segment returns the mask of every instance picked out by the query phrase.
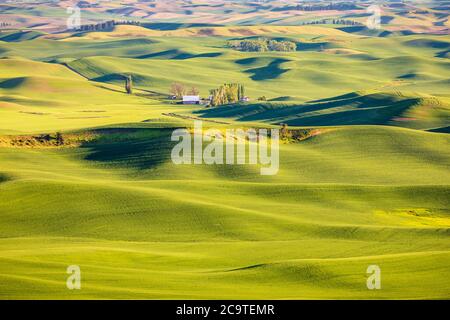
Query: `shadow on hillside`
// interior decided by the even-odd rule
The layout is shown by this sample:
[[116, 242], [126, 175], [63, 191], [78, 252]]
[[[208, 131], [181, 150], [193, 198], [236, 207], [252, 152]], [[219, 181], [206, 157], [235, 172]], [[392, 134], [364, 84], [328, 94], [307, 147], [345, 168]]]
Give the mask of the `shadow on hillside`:
[[421, 38], [417, 39], [411, 40], [405, 43], [406, 45], [414, 47], [426, 48], [441, 49], [450, 49], [450, 42], [448, 42], [444, 40], [438, 40]]
[[[397, 33], [392, 32], [387, 30], [377, 29], [370, 29], [365, 26], [347, 26], [338, 28], [340, 30], [349, 33], [357, 34], [366, 36], [379, 37], [387, 37], [392, 36], [397, 34]], [[402, 34], [402, 32], [398, 32], [398, 34], [401, 34]]]
[[6, 89], [10, 89], [14, 88], [19, 87], [26, 82], [27, 78], [28, 77], [18, 77], [16, 78], [11, 78], [0, 82], [0, 88]]
[[450, 50], [443, 50], [445, 51], [438, 52], [435, 56], [435, 57], [440, 58], [448, 59], [450, 56]]
[[[113, 73], [109, 74], [106, 74], [89, 80], [101, 83], [119, 83], [124, 85], [125, 83], [125, 78], [124, 74]], [[148, 78], [139, 74], [133, 73], [126, 73], [132, 76], [133, 81], [135, 84], [144, 83], [148, 81]], [[103, 87], [103, 89], [107, 89], [107, 90], [119, 92], [123, 93], [123, 91], [117, 90], [111, 88]]]
[[196, 58], [214, 58], [222, 55], [224, 54], [220, 52], [216, 52], [197, 54], [193, 54], [189, 53], [176, 49], [173, 49], [169, 50], [143, 55], [135, 58], [142, 59], [149, 59], [154, 58], [161, 59], [184, 60]]
[[172, 31], [180, 29], [191, 28], [193, 28], [198, 27], [196, 28], [205, 27], [214, 27], [223, 26], [218, 24], [200, 23], [182, 23], [160, 22], [156, 22], [154, 23], [145, 23], [141, 25], [142, 27], [153, 30], [168, 31]]
[[284, 69], [280, 67], [281, 64], [290, 61], [289, 59], [277, 58], [267, 65], [263, 67], [256, 68], [250, 69], [243, 71], [246, 73], [253, 74], [249, 77], [255, 81], [261, 81], [275, 79], [279, 77], [283, 74], [289, 71], [291, 69]]
[[3, 173], [0, 173], [0, 184], [11, 180], [13, 179], [9, 176]]
[[251, 58], [247, 58], [235, 60], [237, 61], [234, 62], [240, 65], [251, 65], [258, 61], [261, 58], [252, 57]]
[[264, 121], [274, 123], [285, 123], [296, 126], [323, 126], [346, 125], [367, 125], [372, 124], [383, 125], [387, 124], [394, 118], [399, 116], [407, 110], [417, 104], [421, 99], [401, 97], [393, 94], [382, 94], [358, 95], [356, 92], [332, 98], [319, 100], [301, 104], [271, 103], [269, 102], [227, 106], [205, 109], [197, 111], [200, 116], [206, 118], [233, 118], [239, 121]]
[[318, 51], [320, 50], [333, 48], [337, 47], [337, 46], [330, 42], [298, 42], [296, 45], [297, 51]]
[[80, 146], [88, 151], [85, 160], [94, 161], [109, 167], [116, 167], [137, 170], [144, 170], [153, 168], [167, 161], [170, 161], [171, 152], [174, 142], [171, 141], [172, 128], [115, 128], [111, 129], [98, 129], [93, 131], [94, 134], [99, 136], [95, 140], [84, 143]]
[[7, 33], [3, 36], [0, 32], [0, 40], [6, 42], [19, 42], [31, 40], [35, 39], [43, 35], [44, 35], [44, 33], [36, 31], [12, 31], [14, 32]]
[[450, 132], [450, 126], [445, 126], [447, 127], [444, 127], [432, 129], [427, 130], [427, 131], [437, 133], [444, 133], [449, 134]]

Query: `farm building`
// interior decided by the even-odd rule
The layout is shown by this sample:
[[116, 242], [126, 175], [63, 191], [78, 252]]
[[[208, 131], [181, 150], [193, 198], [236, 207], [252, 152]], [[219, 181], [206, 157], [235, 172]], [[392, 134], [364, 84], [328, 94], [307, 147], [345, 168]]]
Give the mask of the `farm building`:
[[200, 104], [200, 96], [183, 96], [183, 104]]

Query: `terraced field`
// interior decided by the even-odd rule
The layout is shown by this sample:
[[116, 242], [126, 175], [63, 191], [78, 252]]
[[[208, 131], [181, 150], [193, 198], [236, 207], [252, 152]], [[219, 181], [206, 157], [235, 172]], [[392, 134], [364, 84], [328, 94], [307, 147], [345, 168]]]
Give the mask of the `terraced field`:
[[[106, 32], [47, 34], [12, 30], [0, 37], [0, 299], [99, 299], [423, 299], [448, 299], [450, 294], [450, 170], [450, 153], [449, 36], [428, 34], [369, 36], [326, 26], [269, 26], [209, 27], [185, 26], [167, 30], [125, 26]], [[276, 176], [261, 176], [258, 165], [174, 165], [170, 159], [172, 130], [192, 127], [192, 119], [203, 119], [205, 128], [276, 127], [285, 122], [291, 129], [314, 130], [315, 134], [300, 141], [284, 141], [280, 146], [280, 170]], [[222, 83], [243, 83], [252, 101], [210, 108], [177, 104], [167, 98], [173, 81], [197, 87], [203, 97]], [[227, 40], [263, 36], [297, 42], [296, 52], [240, 52], [227, 47]], [[82, 290], [67, 290], [66, 285], [68, 265], [80, 265], [82, 272]], [[367, 266], [376, 264], [382, 269], [382, 290], [367, 290]], [[132, 95], [125, 94], [123, 77], [132, 74], [135, 89]], [[66, 143], [56, 145], [56, 132], [60, 133]]]

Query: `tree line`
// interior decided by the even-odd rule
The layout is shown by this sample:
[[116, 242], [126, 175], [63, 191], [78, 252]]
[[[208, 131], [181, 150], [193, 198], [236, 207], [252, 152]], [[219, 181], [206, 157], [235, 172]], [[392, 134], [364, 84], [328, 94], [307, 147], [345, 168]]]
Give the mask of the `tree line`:
[[117, 25], [133, 25], [140, 26], [141, 24], [140, 22], [136, 21], [121, 21], [109, 20], [111, 21], [107, 21], [100, 23], [96, 24], [92, 24], [82, 25], [76, 30], [79, 31], [98, 31], [111, 30]]
[[302, 22], [301, 25], [305, 25], [324, 24], [328, 24], [347, 25], [363, 25], [363, 24], [352, 20], [338, 19], [323, 19], [321, 20], [317, 20], [306, 22]]
[[259, 52], [274, 51], [287, 52], [296, 51], [297, 47], [296, 42], [286, 41], [279, 41], [271, 39], [263, 38], [255, 39], [234, 40], [228, 42], [228, 47], [239, 51], [250, 52]]
[[274, 8], [270, 11], [291, 11], [295, 10], [300, 11], [321, 11], [336, 10], [340, 11], [353, 10], [359, 9], [360, 7], [352, 3], [332, 3], [328, 4], [318, 4], [298, 5], [286, 6]]

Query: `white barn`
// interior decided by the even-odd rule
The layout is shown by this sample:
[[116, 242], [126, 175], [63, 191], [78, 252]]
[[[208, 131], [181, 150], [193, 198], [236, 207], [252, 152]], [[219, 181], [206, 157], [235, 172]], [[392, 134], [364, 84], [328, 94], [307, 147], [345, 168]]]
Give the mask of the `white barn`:
[[183, 104], [200, 104], [200, 96], [183, 96]]

